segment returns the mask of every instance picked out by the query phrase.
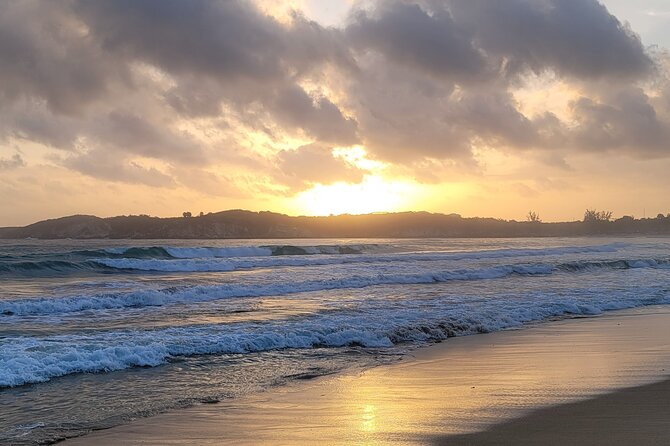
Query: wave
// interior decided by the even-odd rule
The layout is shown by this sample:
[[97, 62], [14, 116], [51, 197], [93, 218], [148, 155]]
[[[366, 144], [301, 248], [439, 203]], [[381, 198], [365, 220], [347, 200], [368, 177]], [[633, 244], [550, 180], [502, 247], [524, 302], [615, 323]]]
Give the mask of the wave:
[[236, 268], [234, 263], [224, 259], [179, 259], [171, 260], [149, 259], [123, 259], [96, 259], [91, 261], [97, 264], [108, 268], [120, 270], [154, 271], [167, 272], [219, 272], [234, 271]]
[[[316, 245], [312, 246], [276, 245], [237, 247], [151, 247], [111, 248], [101, 251], [115, 258], [154, 259], [185, 259], [238, 258], [253, 257], [319, 255], [373, 254], [379, 248], [379, 244], [347, 245]], [[605, 245], [525, 249], [503, 249], [463, 252], [437, 252], [405, 253], [403, 254], [451, 256], [456, 259], [479, 258], [494, 258], [510, 256], [528, 256], [607, 252], [614, 252], [627, 245], [620, 243], [614, 243]], [[107, 257], [103, 255], [96, 255], [92, 257]]]
[[386, 254], [346, 256], [333, 255], [304, 257], [300, 256], [217, 258], [187, 258], [167, 260], [155, 259], [135, 259], [121, 258], [92, 260], [104, 266], [125, 270], [159, 271], [166, 272], [222, 272], [243, 269], [293, 266], [312, 266], [363, 263], [381, 263], [427, 261], [449, 261], [494, 259], [510, 257], [529, 257], [557, 255], [615, 252], [622, 246], [618, 244], [597, 246], [532, 249], [509, 249], [489, 250], [470, 252], [430, 252]]
[[[275, 245], [271, 246], [227, 247], [177, 247], [165, 246], [108, 248], [97, 250], [79, 250], [49, 254], [47, 258], [40, 259], [38, 255], [0, 255], [0, 272], [11, 270], [7, 265], [14, 263], [27, 263], [16, 268], [38, 270], [42, 262], [45, 269], [52, 267], [59, 267], [58, 262], [72, 262], [72, 268], [82, 265], [81, 261], [104, 259], [165, 260], [235, 258], [282, 256], [293, 256], [325, 254], [329, 255], [340, 254], [360, 254], [369, 248], [376, 245], [328, 245], [308, 246]], [[68, 267], [64, 264], [59, 266]]]
[[522, 301], [504, 298], [485, 302], [460, 300], [425, 309], [391, 307], [370, 309], [363, 314], [355, 313], [321, 314], [307, 320], [284, 321], [276, 323], [239, 324], [175, 327], [150, 330], [121, 330], [83, 335], [61, 335], [41, 338], [33, 337], [7, 337], [0, 347], [0, 388], [47, 381], [55, 377], [76, 373], [100, 373], [140, 366], [158, 366], [175, 358], [194, 355], [237, 354], [283, 349], [305, 349], [323, 347], [361, 346], [371, 348], [387, 348], [405, 342], [429, 342], [456, 336], [495, 331], [518, 326], [530, 322], [574, 315], [595, 315], [604, 311], [670, 302], [667, 291], [637, 290], [615, 294], [610, 292], [580, 293], [571, 296], [559, 295], [537, 295]]
[[169, 305], [173, 304], [205, 302], [227, 298], [259, 297], [341, 289], [360, 288], [379, 285], [422, 284], [444, 282], [458, 280], [476, 280], [502, 278], [513, 274], [524, 275], [539, 275], [550, 274], [552, 270], [551, 266], [543, 265], [510, 265], [476, 270], [466, 270], [416, 274], [393, 274], [355, 275], [344, 278], [300, 281], [291, 281], [269, 284], [251, 284], [201, 285], [184, 288], [173, 287], [162, 290], [146, 290], [120, 294], [106, 294], [94, 296], [76, 296], [56, 298], [31, 298], [0, 301], [0, 314], [7, 316], [14, 315], [44, 315], [84, 311]]
[[0, 301], [0, 314], [7, 316], [46, 315], [93, 310], [102, 310], [145, 307], [190, 303], [200, 303], [229, 298], [259, 297], [344, 289], [361, 288], [382, 285], [399, 285], [441, 283], [452, 281], [469, 281], [499, 279], [514, 276], [544, 276], [556, 273], [575, 273], [606, 269], [661, 268], [670, 268], [670, 259], [648, 260], [587, 261], [571, 262], [555, 264], [525, 264], [505, 265], [479, 269], [429, 272], [423, 273], [354, 275], [343, 278], [297, 281], [289, 281], [265, 284], [246, 284], [204, 285], [180, 288], [173, 287], [161, 290], [147, 290], [116, 294], [105, 294], [93, 296], [77, 296], [53, 298], [31, 298]]
[[53, 256], [57, 259], [0, 262], [0, 275], [14, 274], [35, 276], [84, 271], [107, 273], [137, 271], [172, 272], [222, 272], [243, 269], [291, 266], [310, 266], [358, 263], [387, 263], [391, 262], [494, 259], [510, 257], [528, 257], [575, 254], [615, 252], [625, 245], [619, 244], [533, 249], [504, 249], [461, 252], [418, 252], [374, 254], [364, 253], [380, 245], [325, 245], [296, 247], [291, 245], [280, 245], [264, 247], [235, 247], [221, 248], [141, 247], [75, 251]]
[[670, 259], [638, 259], [636, 260], [620, 260], [598, 261], [582, 261], [568, 262], [557, 265], [556, 269], [559, 270], [569, 272], [579, 272], [603, 269], [627, 269], [650, 268], [660, 268], [658, 269], [670, 268]]
[[113, 272], [116, 268], [94, 261], [75, 262], [63, 260], [42, 260], [40, 261], [22, 261], [16, 262], [0, 263], [0, 274], [28, 275], [32, 276], [83, 271]]
[[[134, 258], [163, 258], [167, 259], [173, 257], [167, 249], [163, 247], [156, 247], [141, 247], [119, 248], [108, 248], [100, 251], [89, 252], [93, 256], [107, 256], [111, 255], [115, 257]], [[78, 253], [85, 255], [89, 253], [88, 251], [79, 251]]]
[[277, 256], [307, 255], [326, 254], [360, 254], [376, 246], [375, 244], [359, 245], [326, 245], [304, 246], [282, 245], [249, 246], [227, 247], [149, 247], [111, 248], [105, 249], [103, 253], [130, 258], [166, 258], [185, 259], [208, 258], [227, 258], [250, 257]]

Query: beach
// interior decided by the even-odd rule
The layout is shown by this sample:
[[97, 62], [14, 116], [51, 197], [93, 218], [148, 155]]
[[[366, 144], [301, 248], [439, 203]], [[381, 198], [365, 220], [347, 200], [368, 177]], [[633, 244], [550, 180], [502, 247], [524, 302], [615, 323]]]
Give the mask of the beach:
[[622, 390], [588, 400], [539, 410], [519, 419], [498, 425], [482, 432], [453, 436], [437, 436], [430, 444], [449, 446], [482, 445], [492, 446], [497, 445], [562, 445], [569, 444], [577, 446], [598, 445], [667, 445], [670, 437], [670, 411], [667, 406], [670, 396], [670, 381], [666, 381]]
[[413, 355], [395, 363], [361, 371], [298, 381], [235, 400], [198, 406], [132, 422], [66, 441], [66, 445], [108, 445], [273, 444], [352, 444], [503, 445], [511, 444], [640, 445], [666, 444], [670, 434], [670, 384], [667, 380], [670, 367], [670, 310], [666, 305], [613, 312], [597, 317], [572, 319], [550, 322], [523, 329], [460, 337], [415, 351]]
[[670, 305], [668, 239], [634, 237], [623, 240], [609, 238], [281, 240], [114, 240], [0, 241], [0, 396], [4, 409], [0, 421], [0, 443], [16, 445], [48, 444], [96, 432], [112, 444], [136, 441], [230, 444], [313, 444], [315, 434], [324, 444], [421, 444], [450, 435], [482, 431], [533, 410], [650, 383], [665, 377], [668, 332], [665, 311]]
[[670, 63], [670, 0], [196, 0], [81, 1], [0, 1], [0, 446], [97, 445], [338, 445], [670, 445]]

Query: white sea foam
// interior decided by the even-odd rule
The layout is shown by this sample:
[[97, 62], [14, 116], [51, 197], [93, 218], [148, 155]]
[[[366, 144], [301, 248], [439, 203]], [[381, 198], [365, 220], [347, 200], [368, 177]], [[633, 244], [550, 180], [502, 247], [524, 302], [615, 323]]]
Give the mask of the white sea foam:
[[291, 281], [263, 284], [235, 284], [199, 286], [177, 289], [172, 288], [165, 290], [148, 290], [117, 294], [106, 294], [95, 296], [77, 296], [54, 298], [35, 298], [6, 300], [0, 301], [0, 314], [11, 315], [43, 315], [91, 310], [165, 305], [170, 304], [204, 302], [226, 298], [272, 296], [306, 292], [365, 287], [380, 285], [422, 284], [427, 283], [455, 281], [493, 279], [505, 277], [513, 274], [526, 275], [538, 275], [551, 274], [554, 268], [550, 265], [507, 265], [481, 269], [431, 272], [416, 274], [391, 274], [375, 273], [368, 275], [354, 275], [343, 278], [334, 278], [317, 280]]
[[346, 244], [342, 245], [278, 245], [256, 246], [208, 247], [176, 247], [172, 246], [138, 247], [116, 247], [103, 249], [106, 253], [118, 256], [128, 255], [128, 257], [150, 257], [154, 255], [184, 259], [211, 258], [252, 257], [293, 255], [336, 254], [357, 254], [367, 250], [371, 250], [377, 246], [373, 244], [361, 245]]
[[[484, 268], [396, 273], [359, 269], [354, 273], [341, 277], [305, 280], [290, 280], [286, 277], [273, 282], [259, 283], [234, 283], [218, 285], [204, 285], [185, 287], [172, 287], [160, 290], [145, 290], [122, 293], [60, 297], [0, 300], [0, 315], [43, 315], [78, 312], [88, 310], [101, 310], [205, 302], [229, 298], [276, 296], [297, 293], [360, 288], [382, 285], [398, 285], [439, 283], [453, 281], [470, 281], [499, 279], [514, 275], [525, 276], [549, 275], [556, 273], [577, 273], [608, 269], [632, 269], [643, 268], [666, 269], [670, 268], [670, 259], [648, 259], [643, 260], [579, 261], [565, 263], [515, 264], [495, 266]], [[166, 270], [170, 270], [169, 261], [149, 260], [148, 262], [159, 267], [166, 265]], [[148, 261], [132, 259], [110, 259], [114, 261], [138, 261], [143, 263]], [[200, 260], [185, 260], [185, 266], [189, 267]], [[207, 263], [208, 271], [222, 269], [212, 269], [216, 264]], [[225, 261], [221, 261], [223, 265], [230, 265]]]
[[[172, 257], [182, 259], [258, 257], [306, 254], [310, 255], [327, 254], [363, 254], [378, 250], [379, 245], [372, 244], [347, 244], [343, 245], [278, 245], [256, 246], [218, 247], [175, 247], [171, 246], [159, 247], [123, 247], [105, 248], [105, 252], [116, 255], [123, 255], [127, 253], [140, 254], [149, 254], [162, 251]], [[441, 254], [452, 255], [456, 258], [479, 258], [475, 256], [485, 256], [492, 258], [511, 256], [538, 255], [551, 255], [594, 252], [613, 252], [625, 246], [622, 242], [604, 245], [564, 247], [517, 249], [503, 249], [461, 252], [442, 252]]]
[[363, 312], [340, 312], [315, 315], [307, 320], [285, 320], [278, 323], [234, 324], [176, 327], [153, 330], [126, 330], [45, 337], [7, 337], [0, 342], [0, 386], [12, 386], [47, 381], [55, 377], [82, 372], [104, 372], [138, 366], [158, 366], [177, 356], [231, 353], [240, 354], [289, 348], [296, 349], [358, 345], [373, 348], [385, 348], [401, 342], [438, 340], [451, 336], [499, 330], [553, 317], [568, 315], [594, 315], [602, 311], [669, 302], [667, 290], [661, 295], [651, 296], [652, 291], [636, 290], [613, 295], [597, 289], [571, 295], [538, 294], [523, 300], [503, 297], [483, 303], [462, 298], [436, 303], [429, 308], [419, 309], [410, 302], [401, 305], [363, 308]]
[[[92, 260], [102, 265], [112, 268], [151, 271], [178, 272], [195, 272], [230, 271], [242, 269], [293, 266], [328, 265], [366, 263], [386, 263], [428, 261], [449, 261], [495, 259], [505, 258], [554, 256], [572, 254], [602, 253], [615, 252], [625, 245], [619, 244], [608, 245], [531, 249], [510, 249], [488, 250], [469, 252], [434, 252], [383, 254], [371, 255], [364, 254], [354, 255], [332, 255], [255, 257], [251, 256], [233, 257], [209, 255], [203, 255], [202, 258], [188, 257], [184, 252], [184, 258], [178, 260], [168, 259], [101, 258]], [[213, 248], [183, 248], [189, 251], [202, 249], [209, 250]], [[196, 255], [196, 252], [190, 252], [188, 255]], [[165, 248], [170, 251], [177, 248]]]

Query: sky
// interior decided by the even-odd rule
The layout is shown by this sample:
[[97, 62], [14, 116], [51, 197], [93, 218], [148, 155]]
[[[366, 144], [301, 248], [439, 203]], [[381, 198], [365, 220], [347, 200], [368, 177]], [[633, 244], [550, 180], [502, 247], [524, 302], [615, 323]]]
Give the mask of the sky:
[[255, 0], [119, 0], [112, 2], [75, 0], [0, 0], [0, 226], [19, 225], [70, 214], [167, 216], [232, 209], [267, 210], [295, 215], [319, 215], [420, 210], [521, 220], [532, 209], [545, 221], [578, 220], [589, 207], [639, 217], [670, 213], [670, 3], [666, 0], [503, 0]]

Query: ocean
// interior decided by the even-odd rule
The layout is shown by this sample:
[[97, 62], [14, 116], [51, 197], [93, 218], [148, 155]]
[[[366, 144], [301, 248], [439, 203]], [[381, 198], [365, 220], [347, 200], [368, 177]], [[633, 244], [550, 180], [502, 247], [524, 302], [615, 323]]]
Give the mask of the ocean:
[[14, 444], [44, 444], [174, 409], [235, 398], [294, 381], [396, 362], [419, 347], [452, 337], [525, 327], [554, 319], [595, 316], [611, 310], [670, 303], [670, 237], [599, 238], [276, 240], [57, 240], [0, 240], [0, 442]]

